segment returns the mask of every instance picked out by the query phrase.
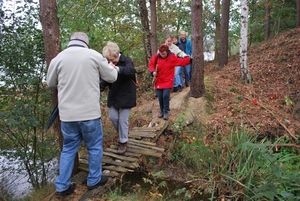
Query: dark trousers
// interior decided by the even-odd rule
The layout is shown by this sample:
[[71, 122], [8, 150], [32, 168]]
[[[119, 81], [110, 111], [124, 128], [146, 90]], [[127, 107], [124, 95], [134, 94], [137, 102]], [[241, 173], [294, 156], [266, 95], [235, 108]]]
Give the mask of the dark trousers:
[[169, 105], [170, 99], [171, 88], [167, 88], [169, 89], [156, 89], [156, 93], [159, 101], [160, 109], [161, 113], [168, 113], [168, 111], [170, 111]]

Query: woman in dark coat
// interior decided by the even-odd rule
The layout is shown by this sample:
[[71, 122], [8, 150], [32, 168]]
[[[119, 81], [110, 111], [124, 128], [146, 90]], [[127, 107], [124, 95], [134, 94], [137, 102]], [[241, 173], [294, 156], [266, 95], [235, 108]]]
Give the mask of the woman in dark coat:
[[111, 84], [101, 80], [100, 87], [102, 92], [107, 85], [109, 88], [107, 103], [108, 108], [109, 106], [109, 117], [112, 122], [114, 127], [118, 133], [119, 137], [119, 143], [118, 154], [124, 154], [127, 149], [127, 145], [129, 128], [129, 124], [128, 120], [130, 113], [131, 108], [136, 107], [136, 85], [135, 74], [136, 72], [132, 60], [124, 55], [120, 50], [117, 44], [109, 41], [103, 49], [103, 55], [118, 71], [118, 77], [116, 81]]

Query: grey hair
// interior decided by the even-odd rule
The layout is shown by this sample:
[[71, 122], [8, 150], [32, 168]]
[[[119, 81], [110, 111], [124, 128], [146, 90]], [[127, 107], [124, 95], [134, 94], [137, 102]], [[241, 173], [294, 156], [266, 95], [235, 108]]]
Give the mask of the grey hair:
[[103, 57], [108, 58], [109, 58], [110, 55], [116, 58], [119, 56], [120, 50], [119, 46], [115, 43], [110, 41], [108, 41], [106, 46], [104, 47], [102, 52], [103, 56]]
[[82, 40], [88, 44], [89, 44], [89, 39], [86, 33], [82, 32], [75, 32], [71, 35], [71, 39], [70, 37], [71, 41], [73, 39], [78, 39]]

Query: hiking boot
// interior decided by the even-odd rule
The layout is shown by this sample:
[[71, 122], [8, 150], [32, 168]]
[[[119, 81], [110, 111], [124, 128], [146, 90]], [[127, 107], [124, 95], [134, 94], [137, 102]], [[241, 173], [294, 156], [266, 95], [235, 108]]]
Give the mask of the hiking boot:
[[168, 116], [168, 112], [165, 112], [163, 115], [163, 119], [166, 120], [168, 120], [169, 114]]
[[158, 118], [162, 118], [163, 117], [163, 113], [161, 111], [160, 114], [159, 113]]
[[118, 152], [120, 154], [124, 154], [127, 150], [127, 142], [123, 143], [119, 143]]
[[88, 186], [88, 190], [92, 190], [100, 186], [102, 186], [106, 184], [108, 180], [108, 177], [103, 175], [102, 174], [101, 179], [96, 185], [92, 186]]
[[178, 90], [178, 88], [177, 87], [173, 87], [172, 92], [177, 92]]
[[178, 87], [178, 91], [181, 92], [182, 90], [182, 86], [179, 85]]
[[64, 196], [71, 195], [74, 191], [76, 188], [76, 184], [75, 183], [71, 183], [68, 189], [64, 191], [60, 192], [56, 192], [55, 195], [58, 196]]

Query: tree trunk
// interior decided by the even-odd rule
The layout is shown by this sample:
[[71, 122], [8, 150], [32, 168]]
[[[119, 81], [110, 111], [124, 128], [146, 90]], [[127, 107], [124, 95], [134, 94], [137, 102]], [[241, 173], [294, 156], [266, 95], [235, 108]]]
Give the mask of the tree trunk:
[[148, 65], [149, 61], [152, 55], [151, 51], [150, 34], [149, 26], [148, 13], [146, 5], [146, 0], [140, 0], [138, 1], [139, 5], [139, 8], [140, 12], [141, 22], [143, 29], [143, 41], [145, 49], [146, 61], [148, 67]]
[[249, 71], [247, 61], [247, 54], [248, 36], [248, 5], [247, 0], [241, 0], [241, 29], [240, 56], [241, 75], [241, 78], [244, 83], [248, 83], [251, 82], [250, 72]]
[[228, 62], [228, 36], [229, 18], [230, 0], [222, 0], [222, 9], [221, 28], [221, 34], [220, 47], [219, 64], [219, 68], [223, 68]]
[[215, 54], [214, 61], [218, 61], [219, 59], [220, 43], [221, 28], [220, 19], [220, 0], [215, 0], [215, 14], [216, 12], [215, 23], [216, 28], [215, 33], [215, 40], [214, 38], [215, 44]]
[[296, 16], [297, 17], [296, 22], [296, 27], [300, 27], [300, 0], [296, 0], [297, 13]]
[[266, 0], [266, 9], [265, 24], [265, 40], [268, 40], [270, 36], [270, 4], [269, 0]]
[[[47, 70], [51, 61], [61, 50], [61, 43], [59, 27], [59, 21], [57, 17], [57, 10], [56, 1], [54, 0], [40, 0], [40, 10], [39, 15], [43, 30], [43, 35], [45, 51], [47, 67]], [[59, 118], [56, 118], [53, 127], [56, 133], [58, 133], [60, 147], [62, 150], [63, 138], [61, 132], [60, 126], [60, 122]], [[53, 106], [55, 106], [56, 105], [58, 101], [57, 96], [57, 89], [52, 89], [51, 92]]]
[[191, 3], [191, 19], [192, 37], [192, 41], [193, 47], [192, 45], [193, 51], [192, 49], [193, 54], [192, 71], [190, 91], [190, 96], [195, 98], [199, 98], [205, 95], [206, 91], [205, 92], [204, 77], [204, 64], [203, 43], [202, 22], [202, 1], [200, 0], [192, 0]]
[[[61, 52], [61, 41], [59, 25], [59, 20], [57, 16], [58, 13], [57, 10], [56, 0], [40, 0], [40, 10], [39, 15], [43, 30], [43, 36], [45, 51], [47, 66], [47, 70], [51, 61], [51, 60]], [[63, 141], [63, 137], [61, 131], [60, 120], [58, 116], [55, 121], [53, 126], [54, 130], [58, 135], [60, 148], [62, 151]], [[51, 92], [53, 107], [57, 104], [58, 100], [57, 95], [57, 89], [52, 89]], [[73, 175], [77, 172], [79, 164], [79, 158], [77, 152], [75, 159], [74, 169], [73, 170]]]
[[157, 28], [156, 30], [157, 22], [156, 5], [156, 0], [150, 0], [150, 5], [151, 21], [150, 37], [151, 51], [151, 55], [155, 54], [156, 53], [158, 48], [157, 47]]

